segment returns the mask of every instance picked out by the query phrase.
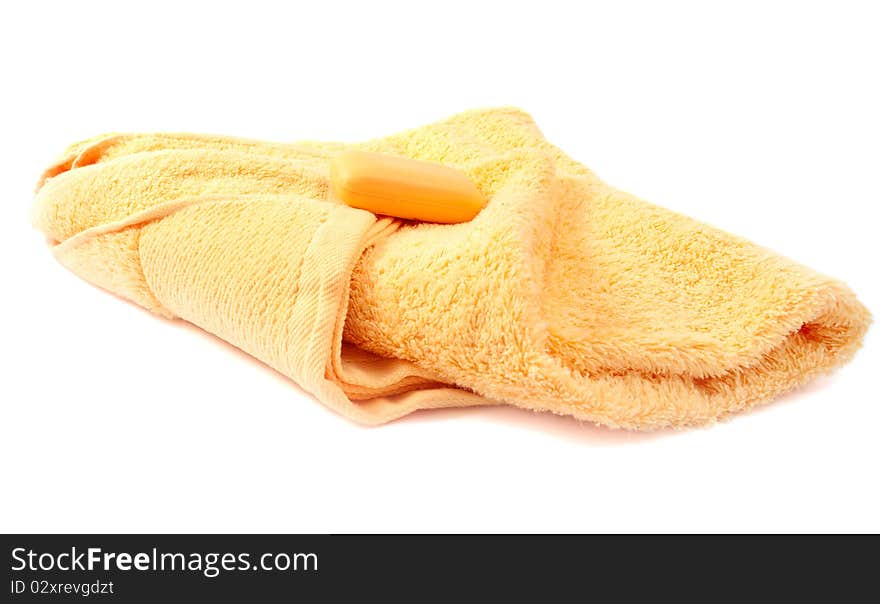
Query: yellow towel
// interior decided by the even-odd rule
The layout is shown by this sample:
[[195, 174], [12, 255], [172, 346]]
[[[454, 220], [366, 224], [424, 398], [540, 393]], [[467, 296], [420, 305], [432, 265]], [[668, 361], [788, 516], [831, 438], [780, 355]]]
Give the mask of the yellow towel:
[[[871, 316], [843, 284], [746, 241], [611, 188], [545, 140], [529, 115], [513, 109], [471, 111], [438, 123], [359, 145], [316, 143], [283, 144], [188, 134], [110, 135], [75, 144], [45, 174], [36, 196], [34, 222], [47, 235], [59, 261], [85, 279], [166, 317], [181, 317], [234, 344], [292, 379], [334, 410], [362, 423], [382, 423], [422, 408], [506, 403], [618, 427], [643, 429], [701, 424], [767, 400], [847, 361], [860, 345]], [[467, 173], [490, 202], [472, 222], [454, 225], [416, 224], [381, 217], [334, 202], [328, 184], [330, 158], [346, 147], [386, 152], [450, 165]]]

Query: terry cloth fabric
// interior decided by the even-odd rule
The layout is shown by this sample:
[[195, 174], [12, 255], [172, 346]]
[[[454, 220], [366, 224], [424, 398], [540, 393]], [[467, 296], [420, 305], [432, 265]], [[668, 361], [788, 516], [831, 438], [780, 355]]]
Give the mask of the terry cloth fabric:
[[[113, 134], [75, 144], [45, 173], [36, 197], [34, 221], [50, 240], [58, 260], [85, 279], [164, 316], [185, 319], [239, 347], [289, 377], [335, 411], [359, 422], [378, 425], [422, 408], [506, 403], [537, 411], [550, 411], [609, 426], [641, 429], [702, 424], [765, 401], [847, 361], [860, 345], [871, 316], [845, 285], [751, 243], [612, 188], [545, 140], [529, 115], [509, 108], [468, 112], [434, 124], [363, 144], [314, 143], [284, 144], [189, 134]], [[329, 163], [335, 153], [348, 148], [385, 152], [449, 165], [469, 175], [489, 202], [473, 221], [452, 225], [403, 222], [339, 204], [329, 192]]]

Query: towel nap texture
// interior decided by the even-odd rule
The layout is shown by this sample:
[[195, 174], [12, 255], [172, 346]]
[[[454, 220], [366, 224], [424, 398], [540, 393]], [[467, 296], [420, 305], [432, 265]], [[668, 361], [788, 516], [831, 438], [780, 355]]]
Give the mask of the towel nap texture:
[[[767, 400], [847, 361], [859, 346], [870, 321], [869, 313], [843, 284], [749, 242], [613, 189], [545, 140], [529, 116], [515, 109], [472, 111], [435, 124], [359, 145], [324, 143], [281, 144], [190, 134], [107, 135], [73, 145], [45, 174], [37, 193], [34, 218], [63, 264], [86, 279], [166, 317], [181, 317], [234, 344], [291, 378], [337, 412], [363, 423], [382, 423], [422, 408], [507, 403], [528, 409], [555, 412], [611, 426], [644, 429], [705, 423]], [[454, 166], [469, 175], [490, 202], [472, 222], [454, 225], [416, 224], [381, 217], [334, 202], [328, 188], [329, 159], [346, 147], [386, 152]]]

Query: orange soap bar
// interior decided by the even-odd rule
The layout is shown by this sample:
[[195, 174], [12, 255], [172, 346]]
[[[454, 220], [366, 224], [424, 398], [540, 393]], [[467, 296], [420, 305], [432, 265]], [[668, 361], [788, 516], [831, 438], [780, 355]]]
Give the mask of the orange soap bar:
[[331, 168], [331, 180], [336, 195], [347, 205], [380, 214], [415, 220], [448, 224], [469, 221], [485, 206], [484, 199], [475, 185], [464, 173], [443, 165], [386, 154], [358, 151], [345, 151], [334, 158]]

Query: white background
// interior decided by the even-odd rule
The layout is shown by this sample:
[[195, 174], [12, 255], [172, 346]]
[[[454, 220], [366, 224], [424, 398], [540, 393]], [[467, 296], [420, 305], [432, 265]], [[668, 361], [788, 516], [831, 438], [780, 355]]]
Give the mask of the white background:
[[1, 20], [2, 218], [2, 378], [0, 382], [0, 531], [309, 531], [878, 531], [880, 423], [877, 388], [878, 350], [875, 332], [850, 366], [774, 404], [712, 428], [648, 434], [617, 432], [506, 407], [424, 412], [381, 428], [361, 428], [329, 412], [290, 382], [222, 342], [186, 324], [159, 319], [81, 281], [54, 261], [40, 234], [29, 226], [28, 211], [35, 179], [48, 162], [70, 142], [108, 131], [195, 131], [280, 140], [317, 139], [356, 141], [427, 123], [473, 107], [514, 104], [532, 113], [549, 139], [620, 188], [740, 234], [848, 282], [873, 311], [880, 309], [877, 272], [880, 189], [880, 19], [872, 2], [702, 3], [556, 2], [345, 4], [322, 1], [303, 3], [5, 3]]

